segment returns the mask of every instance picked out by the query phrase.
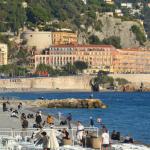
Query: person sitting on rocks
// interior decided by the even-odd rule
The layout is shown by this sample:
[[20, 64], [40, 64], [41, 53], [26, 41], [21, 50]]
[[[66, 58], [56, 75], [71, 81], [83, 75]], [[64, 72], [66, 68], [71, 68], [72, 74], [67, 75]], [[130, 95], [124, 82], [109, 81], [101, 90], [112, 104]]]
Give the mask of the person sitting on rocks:
[[16, 110], [12, 111], [11, 116], [12, 117], [18, 118], [16, 111], [14, 111]]
[[63, 134], [63, 139], [70, 139], [69, 136], [69, 132], [64, 128], [62, 132]]
[[120, 132], [117, 132], [116, 135], [116, 140], [120, 141]]
[[47, 118], [47, 123], [51, 125], [54, 125], [54, 118], [50, 115], [48, 115]]
[[67, 120], [62, 120], [60, 123], [60, 125], [67, 125]]
[[133, 143], [133, 137], [132, 139], [130, 135], [128, 135], [127, 137], [126, 135], [124, 142], [122, 143]]
[[111, 135], [111, 139], [113, 140], [117, 140], [116, 139], [117, 134], [115, 130], [114, 129]]
[[29, 114], [28, 113], [27, 118], [30, 119], [34, 118], [34, 115], [33, 114]]

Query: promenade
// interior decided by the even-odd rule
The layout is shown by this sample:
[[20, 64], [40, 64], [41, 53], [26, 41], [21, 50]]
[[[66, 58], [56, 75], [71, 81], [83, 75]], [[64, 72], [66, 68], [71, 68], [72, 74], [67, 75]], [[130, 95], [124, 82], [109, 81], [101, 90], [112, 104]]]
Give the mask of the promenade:
[[19, 118], [11, 117], [11, 112], [7, 111], [3, 112], [2, 107], [1, 105], [0, 108], [0, 128], [12, 128], [17, 129], [21, 128], [21, 126], [20, 115]]

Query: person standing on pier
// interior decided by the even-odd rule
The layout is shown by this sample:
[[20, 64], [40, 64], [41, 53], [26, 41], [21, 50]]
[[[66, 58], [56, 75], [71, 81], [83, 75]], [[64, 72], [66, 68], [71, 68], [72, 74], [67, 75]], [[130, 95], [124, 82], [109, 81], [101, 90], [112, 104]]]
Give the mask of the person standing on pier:
[[48, 137], [46, 132], [42, 132], [41, 134], [42, 136], [43, 150], [50, 150], [49, 145], [48, 147], [49, 143], [48, 145], [49, 141], [49, 135]]
[[80, 121], [78, 121], [77, 124], [77, 131], [76, 136], [77, 134], [77, 139], [80, 145], [82, 145], [82, 142], [84, 130], [84, 126], [82, 125]]
[[38, 128], [39, 126], [40, 128], [42, 121], [41, 112], [37, 112], [35, 121]]
[[27, 132], [28, 124], [29, 124], [27, 119], [25, 117], [22, 122], [22, 131], [21, 135], [22, 133], [22, 138], [26, 138], [24, 137], [27, 136]]
[[90, 127], [94, 127], [94, 121], [92, 117], [90, 117]]
[[6, 111], [7, 111], [6, 103], [4, 101], [3, 103], [3, 112]]
[[102, 137], [102, 143], [101, 150], [108, 150], [108, 149], [110, 145], [110, 138], [109, 133], [107, 129], [106, 128], [103, 132]]
[[70, 112], [67, 117], [68, 127], [70, 130], [71, 128], [72, 115]]

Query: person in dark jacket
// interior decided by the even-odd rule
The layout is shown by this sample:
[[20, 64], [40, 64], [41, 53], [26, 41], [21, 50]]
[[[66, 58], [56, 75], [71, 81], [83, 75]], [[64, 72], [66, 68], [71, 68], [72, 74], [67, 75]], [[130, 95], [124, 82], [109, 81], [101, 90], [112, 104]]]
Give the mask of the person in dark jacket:
[[69, 129], [71, 129], [71, 127], [72, 115], [70, 112], [67, 117], [67, 120]]
[[39, 112], [37, 112], [35, 121], [37, 125], [37, 127], [40, 127], [42, 122], [42, 120], [41, 113]]
[[92, 117], [90, 117], [90, 127], [94, 127], [94, 121]]
[[46, 132], [42, 132], [41, 134], [42, 136], [43, 150], [50, 150], [50, 148], [48, 148], [49, 137], [48, 137]]
[[28, 121], [25, 117], [22, 122], [22, 129], [25, 130], [28, 128]]
[[3, 106], [3, 112], [6, 111], [7, 111], [6, 103], [4, 101]]

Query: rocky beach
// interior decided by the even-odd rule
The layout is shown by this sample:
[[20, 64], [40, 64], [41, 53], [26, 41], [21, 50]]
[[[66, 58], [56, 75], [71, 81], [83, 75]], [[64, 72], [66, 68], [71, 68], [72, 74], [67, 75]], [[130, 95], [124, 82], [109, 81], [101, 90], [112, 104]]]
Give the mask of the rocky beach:
[[[22, 103], [23, 107], [20, 111], [25, 113], [26, 114], [32, 113], [35, 114], [35, 111], [38, 111], [42, 109], [40, 108], [47, 107], [53, 108], [58, 107], [60, 108], [65, 107], [65, 108], [71, 106], [72, 108], [106, 108], [106, 105], [101, 101], [97, 99], [70, 99], [58, 100], [54, 99], [56, 100], [41, 100], [27, 101], [17, 100], [9, 101], [8, 107], [10, 108], [17, 109], [18, 104], [21, 103]], [[21, 130], [21, 123], [19, 118], [15, 118], [11, 117], [10, 118], [11, 112], [4, 112], [2, 111], [2, 107], [0, 107], [0, 121], [1, 119], [0, 130], [12, 129], [12, 132], [17, 132], [14, 130]], [[129, 149], [136, 150], [149, 150], [150, 148], [141, 144], [137, 143], [139, 144], [113, 144], [112, 146], [112, 150], [131, 150]], [[64, 146], [59, 149], [62, 150], [72, 150], [70, 149], [79, 150], [95, 150], [91, 148], [86, 148], [78, 147], [77, 145], [75, 146], [64, 145]], [[34, 123], [34, 119], [29, 119], [29, 127], [31, 131], [32, 126]], [[55, 124], [57, 125], [55, 126], [60, 128], [60, 126], [58, 126], [58, 118], [55, 118]], [[42, 112], [42, 115], [43, 119], [46, 119], [47, 115]], [[0, 101], [1, 105], [2, 105], [3, 102], [7, 102], [7, 100], [2, 100], [4, 101]], [[74, 124], [72, 124], [72, 126], [77, 126]], [[71, 103], [75, 102], [74, 103], [74, 104]], [[57, 100], [57, 104], [56, 102]], [[87, 106], [88, 103], [88, 107]], [[10, 123], [11, 121], [11, 125]]]

